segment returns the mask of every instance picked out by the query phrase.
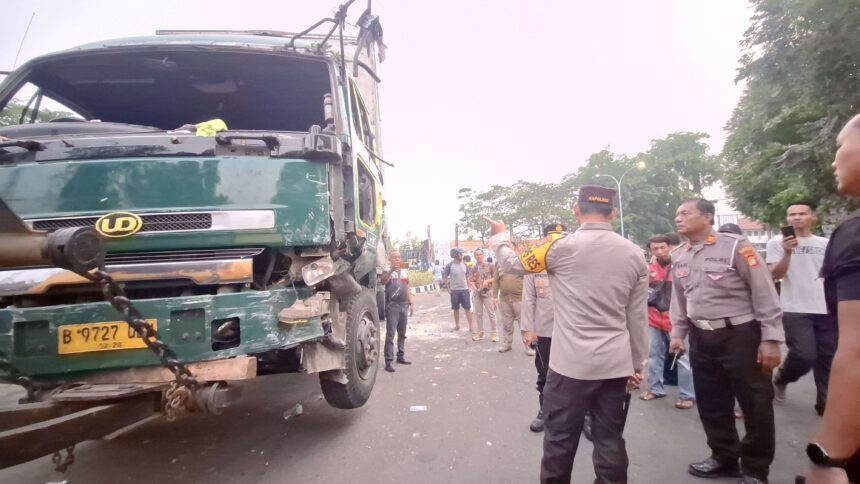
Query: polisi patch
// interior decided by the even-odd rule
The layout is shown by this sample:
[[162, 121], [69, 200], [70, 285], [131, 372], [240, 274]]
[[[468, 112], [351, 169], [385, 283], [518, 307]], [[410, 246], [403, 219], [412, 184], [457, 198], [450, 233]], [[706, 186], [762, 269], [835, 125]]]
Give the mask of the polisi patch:
[[96, 221], [95, 228], [101, 235], [111, 238], [123, 238], [134, 234], [140, 231], [143, 225], [143, 221], [138, 215], [127, 212], [113, 212], [103, 216]]
[[759, 266], [759, 261], [754, 248], [750, 247], [744, 247], [739, 250], [739, 254], [744, 258], [750, 268], [755, 268]]

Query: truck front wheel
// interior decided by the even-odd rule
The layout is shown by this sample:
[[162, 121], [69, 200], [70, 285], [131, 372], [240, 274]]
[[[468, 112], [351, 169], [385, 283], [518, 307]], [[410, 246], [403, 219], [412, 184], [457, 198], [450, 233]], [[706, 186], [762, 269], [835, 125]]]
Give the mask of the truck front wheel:
[[381, 346], [378, 313], [375, 296], [371, 290], [364, 289], [359, 293], [348, 299], [345, 305], [346, 318], [345, 365], [344, 373], [345, 383], [325, 378], [322, 374], [320, 381], [323, 395], [331, 406], [341, 409], [353, 409], [362, 406], [369, 398], [376, 379]]

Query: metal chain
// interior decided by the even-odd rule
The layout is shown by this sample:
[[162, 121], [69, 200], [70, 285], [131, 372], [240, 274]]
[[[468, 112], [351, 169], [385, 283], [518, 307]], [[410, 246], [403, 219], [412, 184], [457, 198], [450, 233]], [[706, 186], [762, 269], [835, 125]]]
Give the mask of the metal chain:
[[159, 359], [163, 367], [167, 368], [174, 376], [175, 380], [165, 394], [165, 412], [168, 420], [172, 420], [186, 409], [190, 410], [195, 406], [191, 391], [198, 388], [199, 384], [185, 365], [180, 362], [176, 354], [162, 339], [157, 331], [134, 306], [122, 287], [114, 281], [108, 272], [101, 268], [94, 271], [79, 274], [100, 285], [105, 298], [123, 317], [147, 346]]
[[35, 401], [39, 388], [33, 381], [18, 370], [4, 353], [0, 351], [0, 372], [6, 373], [8, 376], [1, 379], [21, 386], [26, 390], [27, 394], [26, 401], [31, 402]]
[[52, 456], [52, 462], [55, 466], [56, 471], [61, 473], [65, 473], [68, 468], [75, 462], [74, 450], [76, 449], [74, 444], [65, 449], [66, 451], [66, 456], [63, 461], [61, 451], [55, 452]]
[[[159, 359], [164, 367], [171, 371], [175, 379], [165, 393], [164, 411], [168, 420], [173, 420], [177, 415], [193, 408], [195, 403], [191, 391], [198, 388], [199, 384], [185, 365], [180, 362], [176, 354], [162, 339], [157, 331], [134, 306], [121, 286], [103, 269], [98, 269], [92, 272], [74, 271], [80, 275], [100, 285], [104, 297], [123, 317], [147, 346]], [[19, 371], [9, 360], [4, 353], [0, 352], [0, 370], [9, 375], [7, 379], [15, 382], [27, 389], [28, 397], [31, 401], [37, 390], [36, 385]], [[60, 450], [52, 454], [52, 462], [58, 472], [63, 473], [75, 462], [75, 444], [65, 448], [66, 455], [64, 460]]]

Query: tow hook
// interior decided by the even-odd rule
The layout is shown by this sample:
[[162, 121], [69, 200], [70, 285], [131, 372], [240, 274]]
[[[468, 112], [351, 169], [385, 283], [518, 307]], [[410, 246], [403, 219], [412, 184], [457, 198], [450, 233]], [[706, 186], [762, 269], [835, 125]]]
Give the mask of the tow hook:
[[240, 397], [242, 391], [242, 387], [231, 387], [222, 382], [215, 382], [208, 385], [202, 386], [198, 389], [194, 390], [193, 395], [195, 403], [198, 409], [202, 410], [214, 415], [219, 415], [233, 402]]

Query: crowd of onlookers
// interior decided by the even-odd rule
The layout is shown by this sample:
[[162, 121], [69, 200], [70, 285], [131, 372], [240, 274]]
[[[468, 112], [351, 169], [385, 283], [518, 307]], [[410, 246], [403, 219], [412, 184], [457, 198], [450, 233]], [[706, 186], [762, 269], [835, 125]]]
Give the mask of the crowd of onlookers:
[[[611, 224], [619, 212], [614, 206], [615, 190], [606, 187], [582, 186], [572, 211], [580, 227], [570, 235], [561, 224], [544, 227], [544, 240], [531, 247], [512, 244], [505, 222], [487, 219], [491, 235], [489, 246], [498, 258], [495, 264], [479, 249], [472, 264], [458, 248], [451, 251], [452, 261], [443, 267], [437, 261], [432, 268], [439, 292], [443, 283], [450, 295], [455, 331], [461, 330], [460, 309], [464, 312], [473, 341], [483, 340], [486, 318], [492, 342], [501, 342], [500, 353], [512, 350], [514, 323], [519, 319], [522, 340], [538, 371], [539, 413], [530, 428], [545, 433], [540, 482], [569, 482], [580, 433], [593, 421], [594, 465], [599, 482], [626, 482], [628, 464], [623, 432], [632, 389], [647, 385], [638, 398], [647, 402], [665, 397], [664, 370], [677, 370], [679, 391], [676, 409], [697, 408], [712, 455], [688, 466], [688, 473], [701, 478], [741, 477], [740, 484], [766, 484], [776, 445], [773, 402], [785, 401], [788, 386], [812, 370], [817, 391], [813, 409], [824, 418], [814, 441], [805, 448], [811, 462], [807, 483], [843, 484], [860, 479], [860, 370], [860, 212], [849, 217], [833, 232], [831, 240], [815, 235], [815, 203], [798, 200], [787, 205], [783, 234], [768, 243], [764, 260], [736, 225], [714, 228], [715, 206], [702, 198], [685, 200], [676, 210], [676, 234], [655, 235], [648, 240], [647, 261], [637, 246], [615, 233]], [[394, 333], [398, 333], [397, 362], [409, 364], [403, 351], [404, 322], [413, 309], [407, 278], [391, 276], [401, 266], [398, 252], [391, 255], [392, 270], [383, 275], [387, 295], [388, 333], [385, 346], [386, 370], [392, 371]], [[844, 127], [838, 138], [834, 170], [839, 192], [860, 197], [860, 114]], [[736, 400], [744, 414], [746, 435], [740, 439], [732, 416]], [[784, 341], [788, 352], [783, 360], [779, 346]]]

